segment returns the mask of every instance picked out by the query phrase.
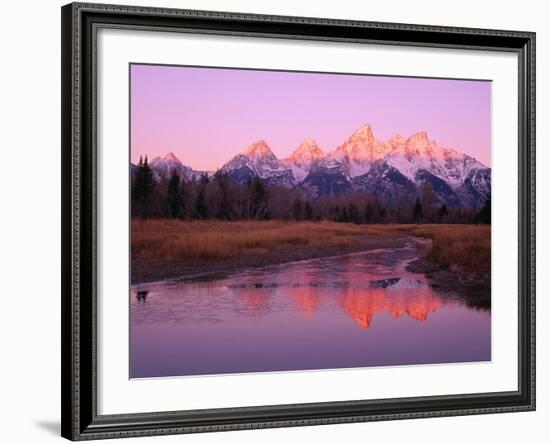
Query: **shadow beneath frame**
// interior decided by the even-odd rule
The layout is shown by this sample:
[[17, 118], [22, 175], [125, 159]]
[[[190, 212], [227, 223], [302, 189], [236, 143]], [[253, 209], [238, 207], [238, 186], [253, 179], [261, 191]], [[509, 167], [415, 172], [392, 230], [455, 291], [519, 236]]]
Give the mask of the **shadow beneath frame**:
[[40, 428], [54, 435], [59, 436], [61, 435], [61, 426], [59, 421], [37, 421], [35, 424]]

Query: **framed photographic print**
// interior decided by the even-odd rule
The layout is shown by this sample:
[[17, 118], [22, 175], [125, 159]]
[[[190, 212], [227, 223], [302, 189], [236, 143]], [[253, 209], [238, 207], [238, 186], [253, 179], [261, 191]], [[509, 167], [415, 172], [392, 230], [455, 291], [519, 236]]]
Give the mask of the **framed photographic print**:
[[523, 32], [75, 3], [62, 7], [62, 436], [74, 440], [522, 411], [535, 409], [535, 34]]

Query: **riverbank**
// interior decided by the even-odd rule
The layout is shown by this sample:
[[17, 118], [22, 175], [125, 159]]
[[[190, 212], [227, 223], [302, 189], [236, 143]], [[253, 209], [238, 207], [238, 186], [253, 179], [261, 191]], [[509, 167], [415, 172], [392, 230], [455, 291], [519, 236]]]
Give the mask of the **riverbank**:
[[490, 308], [491, 300], [491, 239], [490, 226], [463, 225], [458, 229], [448, 226], [429, 225], [411, 230], [415, 235], [432, 239], [432, 244], [425, 255], [410, 263], [407, 268], [408, 271], [425, 274], [433, 287], [443, 293], [459, 293], [466, 301], [471, 306], [485, 309]]
[[164, 279], [182, 276], [191, 276], [225, 272], [235, 272], [242, 269], [355, 252], [378, 248], [398, 248], [405, 242], [386, 236], [369, 237], [366, 226], [330, 222], [292, 221], [241, 221], [235, 222], [211, 220], [206, 221], [154, 220], [132, 220], [132, 283]]
[[140, 258], [132, 260], [131, 273], [132, 284], [142, 283], [174, 278], [193, 279], [212, 279], [219, 276], [238, 272], [243, 270], [304, 260], [335, 256], [383, 248], [402, 248], [406, 243], [408, 237], [398, 237], [358, 235], [351, 244], [344, 243], [340, 245], [316, 243], [312, 245], [300, 245], [299, 249], [295, 246], [289, 245], [276, 246], [269, 248], [256, 248], [247, 250], [238, 255], [225, 258], [184, 257], [180, 258]]
[[407, 267], [407, 271], [415, 273], [421, 273], [425, 275], [434, 289], [445, 294], [458, 294], [470, 306], [482, 309], [488, 309], [491, 305], [491, 271], [459, 270], [452, 271], [434, 262], [428, 256], [424, 256], [410, 263]]
[[478, 294], [473, 298], [484, 304], [490, 294], [490, 226], [462, 225], [361, 225], [328, 222], [247, 221], [243, 222], [157, 220], [133, 220], [132, 225], [132, 265], [131, 276], [132, 284], [180, 277], [187, 278], [201, 278], [237, 272], [244, 269], [371, 250], [381, 248], [402, 248], [410, 236], [428, 238], [433, 241], [425, 256], [409, 264], [410, 271], [426, 274], [434, 286], [444, 291], [464, 291], [470, 294]]

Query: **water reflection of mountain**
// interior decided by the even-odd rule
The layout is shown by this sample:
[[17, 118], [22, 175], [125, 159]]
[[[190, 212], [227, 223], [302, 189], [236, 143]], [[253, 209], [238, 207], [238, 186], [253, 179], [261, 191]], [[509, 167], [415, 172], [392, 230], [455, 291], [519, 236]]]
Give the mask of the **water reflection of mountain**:
[[299, 311], [307, 316], [313, 315], [318, 309], [320, 305], [321, 301], [321, 297], [319, 293], [316, 288], [310, 287], [304, 288], [293, 288], [291, 291], [291, 296], [294, 303], [296, 307]]
[[413, 290], [409, 288], [401, 288], [393, 290], [389, 293], [387, 289], [374, 287], [369, 289], [348, 289], [341, 300], [341, 304], [345, 312], [357, 323], [364, 328], [369, 328], [375, 315], [380, 312], [387, 312], [395, 318], [399, 318], [406, 315], [418, 321], [426, 321], [430, 313], [435, 312], [443, 303], [442, 299], [435, 295], [429, 287], [417, 288]]
[[322, 303], [323, 295], [331, 295], [330, 299], [342, 308], [344, 312], [363, 328], [369, 328], [376, 313], [387, 312], [395, 318], [406, 316], [418, 321], [426, 321], [431, 313], [435, 312], [440, 306], [457, 303], [456, 299], [443, 299], [434, 292], [430, 286], [420, 280], [400, 278], [390, 278], [364, 282], [363, 285], [343, 285], [339, 282], [332, 282], [314, 281], [307, 284], [269, 284], [260, 286], [256, 284], [242, 284], [238, 285], [243, 306], [240, 311], [249, 316], [264, 316], [270, 311], [269, 304], [270, 299], [268, 295], [275, 291], [289, 295], [296, 309], [307, 317], [311, 317], [320, 307]]
[[355, 367], [360, 366], [478, 361], [491, 359], [490, 307], [485, 308], [479, 305], [490, 293], [475, 294], [458, 289], [452, 294], [433, 287], [424, 275], [408, 272], [405, 266], [420, 253], [412, 247], [403, 249], [378, 251], [283, 264], [205, 280], [201, 279], [159, 282], [139, 285], [132, 287], [131, 320], [132, 374], [136, 377], [228, 373], [272, 370]]
[[[363, 328], [368, 330], [377, 314], [386, 313], [397, 319], [405, 316], [418, 321], [427, 321], [430, 315], [443, 306], [456, 305], [464, 306], [477, 311], [485, 311], [489, 308], [473, 303], [474, 299], [457, 295], [440, 295], [426, 282], [412, 278], [390, 278], [374, 280], [325, 280], [317, 273], [293, 275], [299, 283], [285, 282], [261, 282], [255, 277], [227, 285], [211, 284], [194, 285], [194, 295], [184, 299], [161, 296], [165, 310], [158, 310], [154, 316], [157, 321], [167, 317], [179, 323], [186, 323], [192, 321], [222, 321], [237, 318], [262, 318], [276, 312], [288, 310], [290, 306], [307, 318], [311, 318], [318, 310], [341, 310]], [[140, 314], [149, 321], [154, 321], [148, 312], [135, 308], [134, 321], [139, 323]], [[144, 291], [134, 290], [136, 302], [148, 305], [148, 300], [143, 295]], [[154, 299], [158, 304], [160, 295], [155, 294]], [[215, 298], [210, 297], [212, 292], [219, 293]]]

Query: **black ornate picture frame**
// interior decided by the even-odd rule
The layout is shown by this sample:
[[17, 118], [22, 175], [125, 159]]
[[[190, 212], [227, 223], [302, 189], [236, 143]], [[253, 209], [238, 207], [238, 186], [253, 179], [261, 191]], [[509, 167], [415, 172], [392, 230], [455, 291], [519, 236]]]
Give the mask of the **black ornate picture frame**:
[[[62, 8], [62, 344], [62, 436], [72, 440], [98, 439], [245, 429], [311, 425], [523, 411], [535, 410], [535, 33], [527, 32], [461, 28], [298, 17], [273, 16], [79, 3], [72, 3]], [[286, 405], [152, 412], [133, 414], [97, 415], [97, 310], [96, 231], [97, 209], [96, 64], [96, 32], [98, 28], [121, 28], [129, 30], [169, 31], [359, 43], [510, 52], [517, 56], [519, 71], [519, 127], [518, 150], [519, 165], [518, 300], [518, 391], [372, 400], [360, 400]]]

